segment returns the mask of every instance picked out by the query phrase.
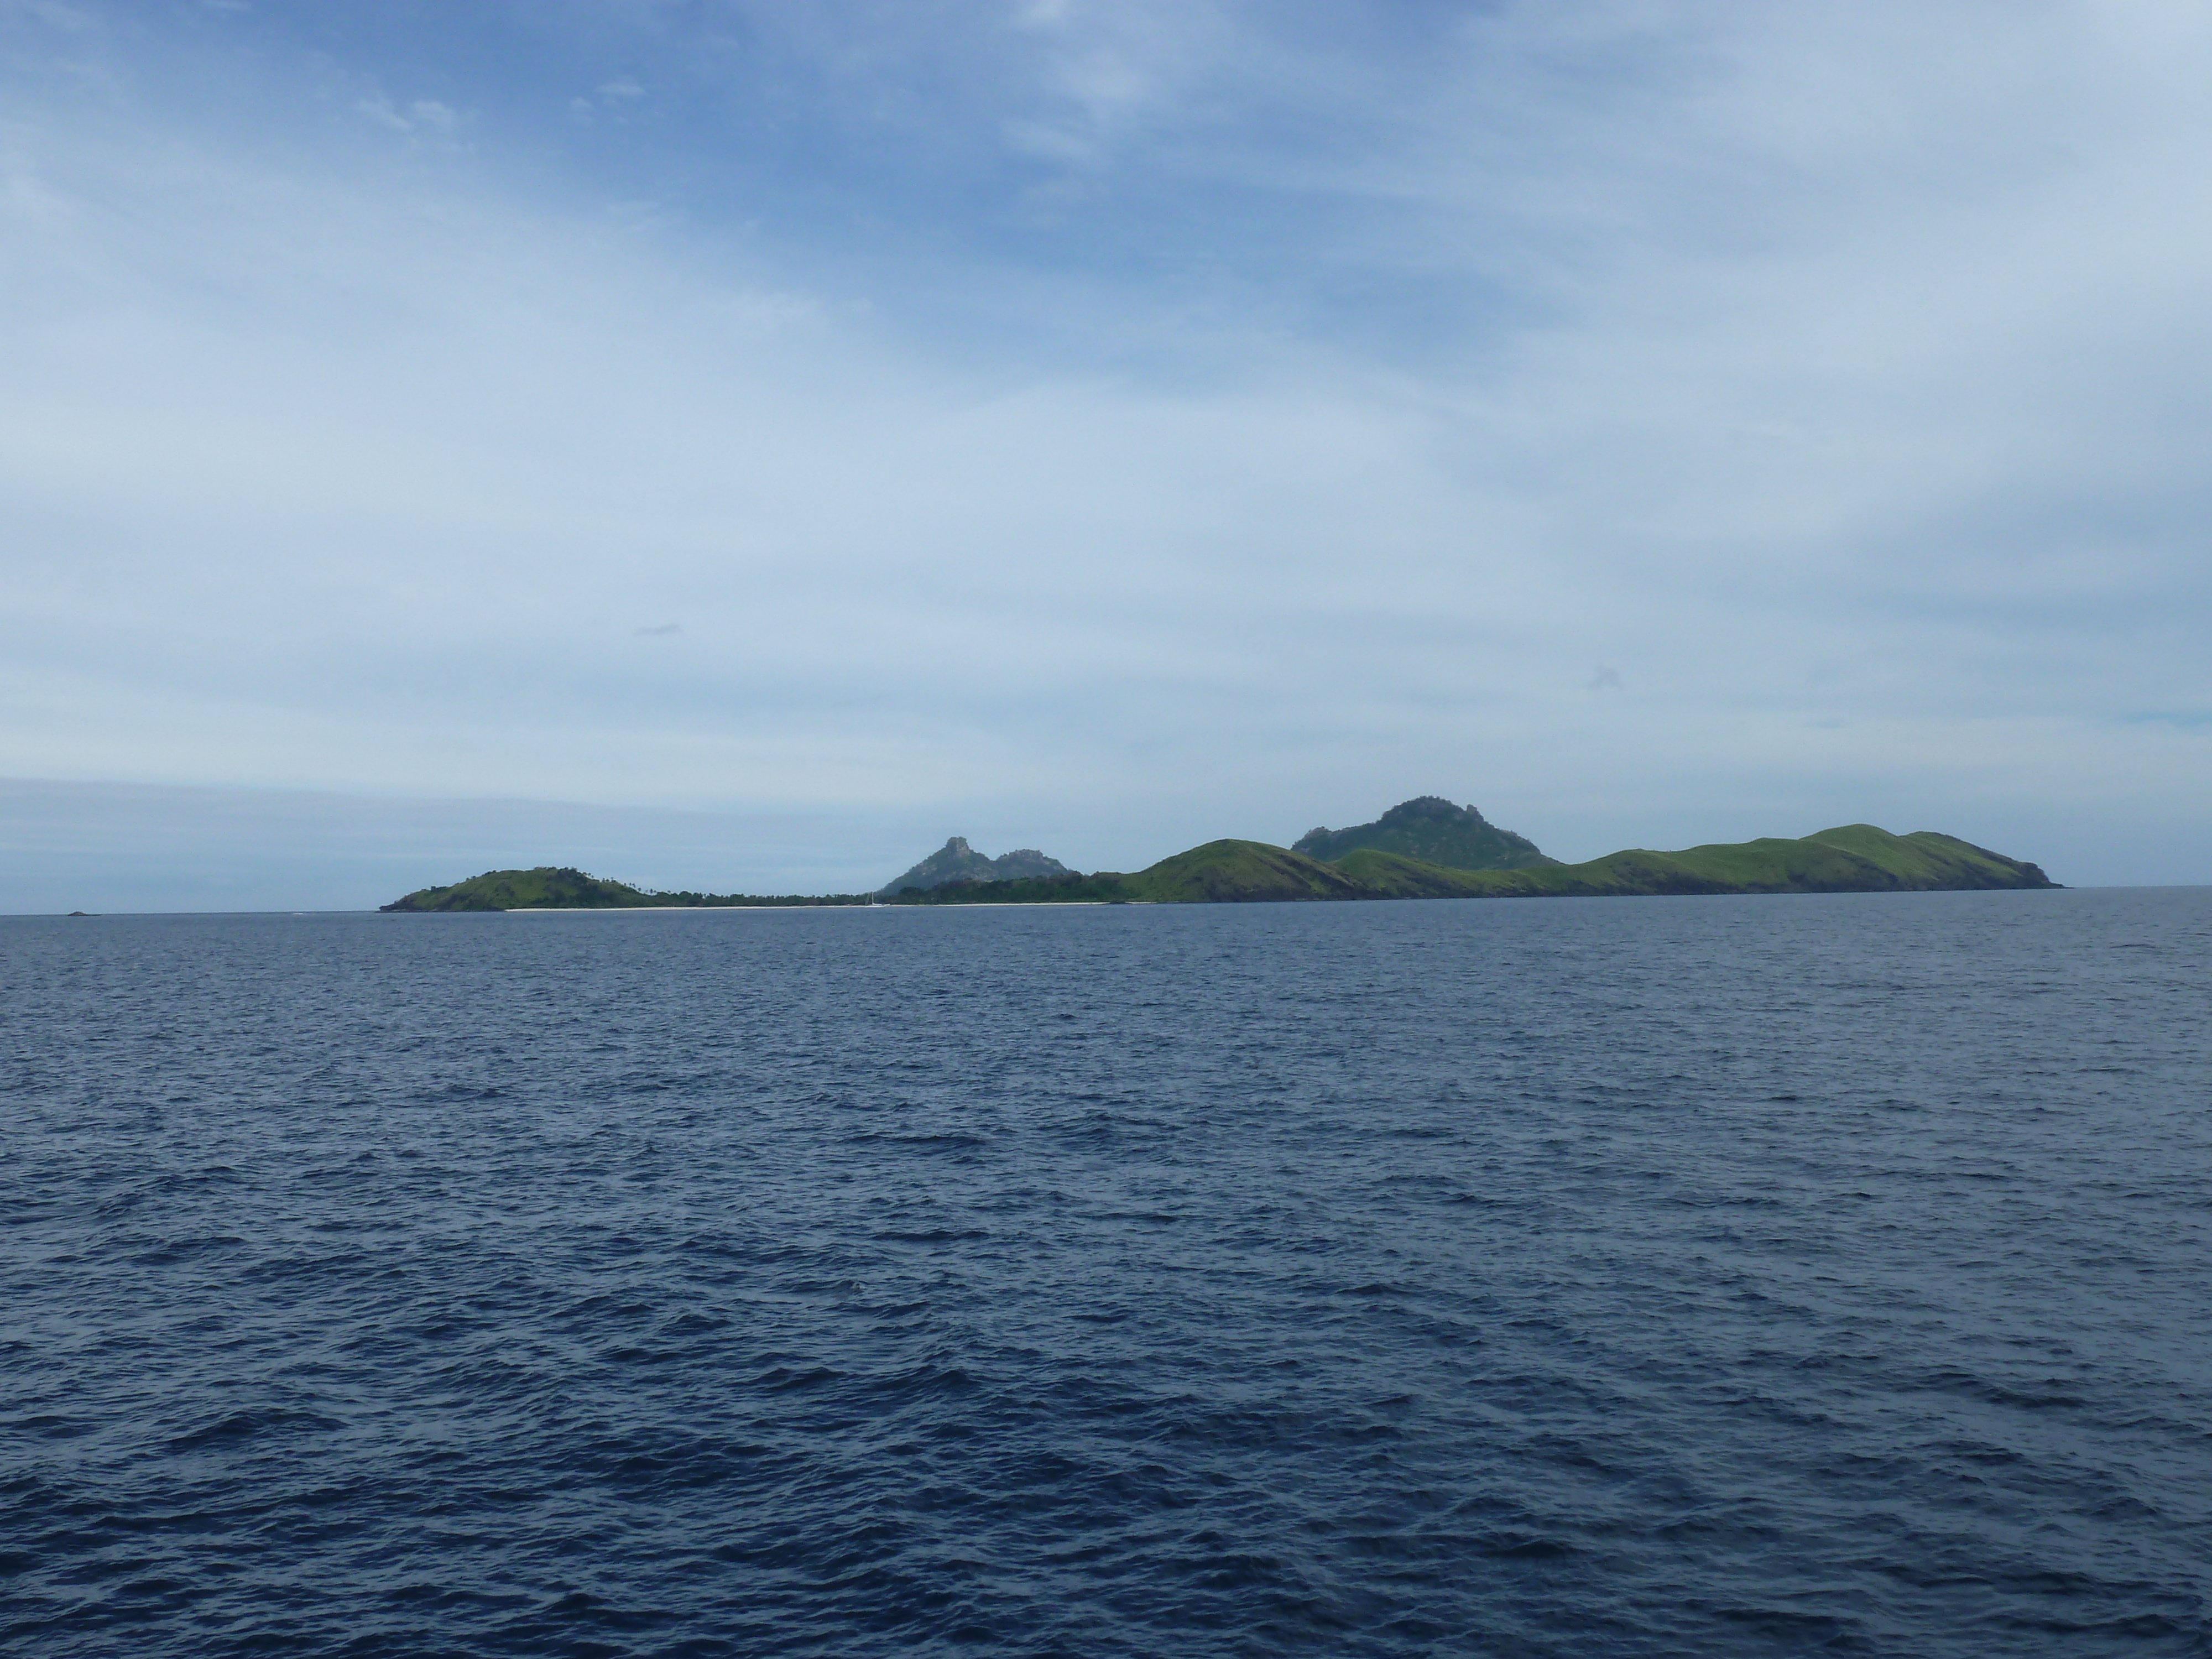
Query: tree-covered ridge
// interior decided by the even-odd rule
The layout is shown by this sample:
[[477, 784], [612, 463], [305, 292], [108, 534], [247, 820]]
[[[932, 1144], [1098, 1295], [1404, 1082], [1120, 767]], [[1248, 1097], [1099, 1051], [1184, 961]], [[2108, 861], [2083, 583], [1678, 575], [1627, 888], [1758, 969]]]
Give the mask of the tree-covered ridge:
[[1294, 842], [1291, 850], [1314, 859], [1334, 862], [1357, 850], [1370, 849], [1401, 855], [1440, 867], [1465, 870], [1509, 869], [1547, 866], [1555, 863], [1525, 836], [1492, 825], [1472, 804], [1462, 807], [1438, 796], [1422, 796], [1392, 807], [1373, 823], [1335, 830], [1317, 827]]
[[767, 896], [654, 891], [591, 876], [570, 866], [541, 866], [526, 870], [493, 871], [450, 885], [419, 890], [380, 908], [385, 912], [485, 912], [532, 909], [592, 909], [658, 908], [748, 908], [864, 904], [872, 902], [867, 895]]

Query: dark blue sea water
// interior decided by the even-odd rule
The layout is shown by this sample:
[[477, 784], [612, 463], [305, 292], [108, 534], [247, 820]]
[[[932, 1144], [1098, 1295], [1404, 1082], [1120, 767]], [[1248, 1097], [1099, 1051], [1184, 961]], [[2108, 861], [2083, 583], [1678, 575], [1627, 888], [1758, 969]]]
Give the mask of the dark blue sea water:
[[126, 918], [0, 921], [0, 1647], [13, 1656], [318, 1655], [2206, 1655], [2212, 1641], [2212, 890], [1771, 898], [534, 915]]

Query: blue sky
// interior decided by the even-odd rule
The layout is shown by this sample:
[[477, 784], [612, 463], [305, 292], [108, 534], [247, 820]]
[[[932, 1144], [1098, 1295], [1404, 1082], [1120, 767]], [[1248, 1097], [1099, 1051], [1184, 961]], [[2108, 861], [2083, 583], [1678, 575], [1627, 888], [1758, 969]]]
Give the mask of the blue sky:
[[1219, 833], [1285, 841], [1425, 792], [1468, 800], [1565, 858], [1866, 821], [1964, 834], [2083, 882], [2206, 880], [2212, 769], [2205, 448], [2212, 369], [2212, 16], [2185, 5], [1357, 4], [307, 4], [0, 1], [0, 908], [354, 904], [492, 864], [580, 861], [646, 882], [779, 890], [873, 884], [951, 834], [1125, 868]]

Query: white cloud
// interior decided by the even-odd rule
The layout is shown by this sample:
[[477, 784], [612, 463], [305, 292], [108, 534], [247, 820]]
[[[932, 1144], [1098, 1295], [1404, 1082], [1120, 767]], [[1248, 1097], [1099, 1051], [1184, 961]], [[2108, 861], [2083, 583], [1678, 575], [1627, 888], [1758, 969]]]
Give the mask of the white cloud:
[[[2191, 876], [2212, 789], [2203, 520], [2207, 117], [2191, 88], [2212, 44], [2174, 16], [2051, 6], [1997, 13], [1506, 9], [1411, 64], [1369, 52], [1325, 94], [1308, 42], [1238, 33], [1224, 10], [1150, 44], [1077, 7], [1031, 19], [1055, 53], [986, 113], [1033, 147], [1114, 175], [1066, 208], [1168, 240], [1158, 263], [1062, 264], [985, 222], [932, 268], [840, 278], [678, 206], [620, 212], [499, 161], [497, 121], [471, 116], [477, 154], [383, 158], [337, 139], [254, 146], [149, 107], [34, 110], [9, 136], [0, 206], [15, 305], [1, 331], [0, 491], [10, 526], [0, 593], [0, 774], [161, 784], [521, 796], [1003, 830], [1081, 865], [1130, 866], [1217, 832], [1288, 837], [1430, 789], [1467, 799], [1565, 855], [1873, 820], [1954, 830], [2086, 879]], [[450, 135], [453, 106], [362, 94], [384, 127]], [[1319, 98], [1344, 142], [1316, 145], [1278, 118]], [[1034, 352], [944, 318], [1034, 317]], [[929, 313], [916, 293], [958, 286], [974, 309]], [[1443, 294], [1426, 337], [1413, 297]]]
[[446, 105], [433, 100], [417, 99], [401, 107], [380, 93], [356, 100], [355, 108], [377, 125], [403, 133], [451, 137], [459, 125], [459, 116]]
[[51, 28], [71, 33], [88, 33], [98, 27], [94, 15], [82, 9], [64, 3], [59, 0], [7, 0], [5, 6], [0, 8], [0, 19], [12, 13], [32, 18]]

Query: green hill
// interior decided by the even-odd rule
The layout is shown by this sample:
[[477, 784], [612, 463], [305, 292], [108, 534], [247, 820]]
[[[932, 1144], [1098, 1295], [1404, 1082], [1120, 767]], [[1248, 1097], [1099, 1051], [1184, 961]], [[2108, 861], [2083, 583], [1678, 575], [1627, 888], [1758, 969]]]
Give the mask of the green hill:
[[380, 908], [387, 912], [499, 911], [525, 908], [594, 908], [646, 907], [657, 902], [651, 895], [622, 883], [593, 878], [571, 867], [543, 866], [528, 870], [493, 871], [457, 884], [418, 890]]
[[1165, 859], [1125, 880], [1133, 896], [1157, 902], [1206, 902], [1351, 898], [1366, 896], [1358, 881], [1328, 865], [1288, 850], [1251, 841], [1227, 839], [1212, 842]]
[[1844, 826], [1799, 839], [1763, 838], [1743, 843], [1704, 845], [1673, 853], [1631, 848], [1579, 865], [1478, 875], [1485, 892], [1503, 896], [1943, 890], [2054, 887], [2039, 867], [1930, 830], [1898, 836], [1869, 824]]
[[1467, 870], [1504, 869], [1547, 866], [1555, 863], [1527, 838], [1490, 824], [1473, 805], [1461, 806], [1440, 797], [1425, 795], [1393, 806], [1373, 823], [1338, 830], [1316, 828], [1293, 843], [1293, 851], [1314, 859], [1339, 863], [1355, 850], [1371, 849], [1446, 868]]
[[419, 890], [379, 908], [386, 913], [428, 912], [486, 912], [527, 909], [587, 909], [654, 908], [745, 908], [864, 904], [872, 901], [865, 895], [764, 896], [708, 895], [694, 892], [655, 892], [591, 876], [572, 867], [539, 866], [532, 869], [494, 871], [450, 885]]
[[2054, 885], [2039, 867], [1932, 831], [1898, 836], [1870, 825], [1850, 825], [1798, 839], [1764, 838], [1740, 844], [1710, 844], [1669, 853], [1631, 848], [1581, 864], [1474, 871], [1448, 868], [1373, 848], [1355, 848], [1332, 864], [1261, 842], [1230, 840], [1208, 842], [1132, 875], [1109, 873], [1048, 880], [960, 884], [902, 897], [898, 902], [927, 903], [1060, 902], [1213, 902], [1336, 899], [1649, 896], [1744, 893], [1802, 893], [2047, 888]]

